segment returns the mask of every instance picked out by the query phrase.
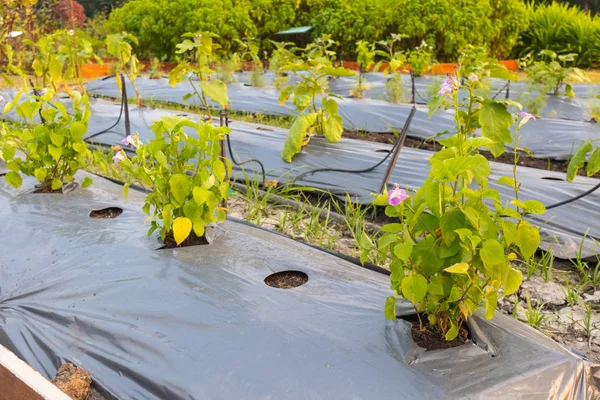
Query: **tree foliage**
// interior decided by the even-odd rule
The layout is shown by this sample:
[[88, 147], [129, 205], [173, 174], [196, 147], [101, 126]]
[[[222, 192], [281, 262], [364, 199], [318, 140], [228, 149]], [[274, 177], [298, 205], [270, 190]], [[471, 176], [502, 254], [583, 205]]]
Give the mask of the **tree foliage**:
[[52, 10], [52, 14], [53, 18], [60, 20], [63, 27], [68, 28], [72, 28], [79, 27], [83, 26], [86, 18], [83, 7], [78, 1], [74, 0], [60, 0], [57, 4]]

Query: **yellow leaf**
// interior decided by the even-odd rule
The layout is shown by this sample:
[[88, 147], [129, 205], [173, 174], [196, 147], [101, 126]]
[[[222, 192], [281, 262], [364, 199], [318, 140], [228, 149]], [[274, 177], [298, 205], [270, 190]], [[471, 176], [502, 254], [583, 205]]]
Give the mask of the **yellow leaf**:
[[190, 219], [183, 217], [177, 217], [173, 222], [173, 231], [175, 242], [179, 245], [190, 235], [192, 228], [192, 223]]
[[469, 309], [467, 305], [463, 302], [459, 303], [459, 308], [464, 317], [465, 320], [468, 320], [469, 314]]
[[466, 263], [457, 263], [445, 269], [444, 271], [451, 273], [460, 274], [466, 274], [470, 266]]

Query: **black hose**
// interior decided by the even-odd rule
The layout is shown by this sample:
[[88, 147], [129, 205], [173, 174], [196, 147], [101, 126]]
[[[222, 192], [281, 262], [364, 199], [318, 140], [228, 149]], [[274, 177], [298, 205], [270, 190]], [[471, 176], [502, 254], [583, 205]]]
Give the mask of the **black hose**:
[[[226, 139], [229, 152], [231, 157], [231, 161], [237, 166], [241, 166], [248, 163], [254, 163], [258, 164], [261, 170], [262, 178], [262, 186], [264, 187], [266, 183], [266, 175], [265, 168], [263, 164], [260, 160], [251, 158], [244, 161], [240, 161], [236, 160], [233, 152], [229, 133], [227, 134]], [[223, 125], [223, 115], [225, 118], [224, 122], [226, 127], [229, 127], [229, 112], [227, 107], [221, 114], [221, 125]]]
[[[35, 96], [40, 97], [41, 95], [41, 94], [35, 87], [32, 80], [30, 79], [29, 78], [30, 85], [31, 85]], [[42, 124], [45, 124], [45, 120], [42, 114], [42, 111], [41, 106], [38, 112]], [[52, 106], [55, 108], [57, 107]]]
[[594, 192], [600, 188], [600, 183], [598, 183], [598, 184], [589, 190], [579, 195], [573, 197], [569, 199], [553, 204], [549, 206], [546, 206], [546, 210], [552, 209], [564, 205], [571, 203], [584, 197]]
[[[103, 130], [93, 134], [89, 136], [84, 139], [87, 143], [91, 139], [107, 132], [111, 130], [116, 127], [119, 123], [121, 121], [124, 110], [127, 105], [124, 103], [126, 103], [126, 99], [125, 86], [123, 88], [121, 99], [121, 101], [120, 112], [117, 121], [111, 126]], [[121, 77], [123, 84], [124, 85], [123, 79], [122, 77]]]
[[329, 172], [352, 173], [366, 173], [372, 171], [384, 163], [394, 152], [397, 146], [401, 146], [407, 134], [409, 126], [416, 111], [415, 104], [413, 107], [409, 116], [398, 139], [388, 154], [380, 161], [374, 165], [370, 167], [364, 169], [354, 170], [343, 169], [329, 168], [320, 168], [307, 171], [295, 177], [290, 183], [292, 184], [305, 176], [320, 172]]
[[506, 90], [506, 99], [508, 99], [509, 98], [510, 82], [511, 81], [507, 81], [505, 85], [491, 98], [492, 100], [496, 99], [497, 96], [505, 90]]
[[230, 138], [228, 133], [226, 136], [227, 145], [231, 157], [231, 161], [237, 166], [241, 166], [248, 163], [254, 163], [258, 164], [261, 170], [262, 178], [262, 183], [263, 187], [265, 186], [266, 182], [266, 175], [264, 166], [261, 161], [260, 161], [256, 159], [248, 159], [244, 161], [236, 161], [232, 148]]

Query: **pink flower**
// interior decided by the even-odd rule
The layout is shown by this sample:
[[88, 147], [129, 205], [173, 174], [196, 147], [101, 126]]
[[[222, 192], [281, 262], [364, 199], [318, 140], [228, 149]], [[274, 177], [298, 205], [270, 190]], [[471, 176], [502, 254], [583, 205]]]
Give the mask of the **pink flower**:
[[126, 157], [123, 151], [118, 151], [112, 158], [112, 159], [114, 163], [118, 163], [124, 159]]
[[394, 190], [390, 191], [388, 195], [388, 203], [392, 206], [396, 206], [400, 204], [409, 198], [409, 197], [404, 189], [400, 189], [398, 184], [394, 184]]
[[532, 118], [533, 120], [537, 120], [535, 116], [532, 114], [523, 111], [518, 114], [520, 118]]
[[129, 135], [120, 141], [126, 145], [132, 146], [132, 147], [136, 148], [140, 145], [139, 138], [136, 136], [138, 135]]
[[0, 96], [0, 103], [2, 103], [6, 101], [4, 97], [2, 96]]
[[472, 74], [467, 78], [471, 81], [475, 82], [479, 80], [478, 76], [476, 74]]
[[453, 75], [449, 73], [447, 75], [447, 79], [442, 83], [440, 89], [438, 93], [439, 96], [447, 94], [450, 94], [454, 91], [458, 89], [459, 85], [457, 78]]

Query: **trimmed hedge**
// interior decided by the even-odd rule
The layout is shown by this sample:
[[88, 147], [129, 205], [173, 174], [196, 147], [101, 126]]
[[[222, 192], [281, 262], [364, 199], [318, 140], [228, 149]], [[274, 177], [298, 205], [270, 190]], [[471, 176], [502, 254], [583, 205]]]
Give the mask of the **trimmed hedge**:
[[174, 60], [176, 46], [185, 32], [210, 31], [219, 35], [223, 53], [236, 50], [234, 39], [257, 37], [267, 49], [270, 45], [268, 41], [275, 32], [295, 26], [306, 25], [313, 26], [313, 35], [331, 34], [348, 59], [354, 56], [356, 40], [364, 40], [372, 42], [389, 37], [391, 33], [406, 33], [412, 37], [405, 41], [405, 49], [417, 47], [423, 39], [435, 48], [437, 61], [455, 61], [467, 45], [487, 46], [491, 54], [501, 59], [549, 49], [561, 54], [573, 52], [579, 53], [578, 65], [587, 66], [600, 60], [600, 17], [592, 17], [573, 7], [559, 4], [539, 5], [526, 5], [523, 0], [257, 0], [131, 0], [122, 7], [112, 11], [107, 26], [111, 33], [126, 31], [139, 38], [140, 44], [136, 50], [141, 57], [148, 59], [155, 57], [165, 60]]
[[245, 37], [257, 37], [264, 38], [281, 29], [294, 24], [296, 0], [151, 0], [132, 0], [120, 8], [113, 10], [106, 26], [111, 33], [126, 31], [139, 38], [139, 46], [135, 49], [141, 58], [157, 57], [163, 60], [172, 60], [175, 56], [176, 44], [181, 42], [181, 36], [187, 32], [208, 31], [218, 34], [224, 51], [229, 51], [234, 39], [241, 39]]

